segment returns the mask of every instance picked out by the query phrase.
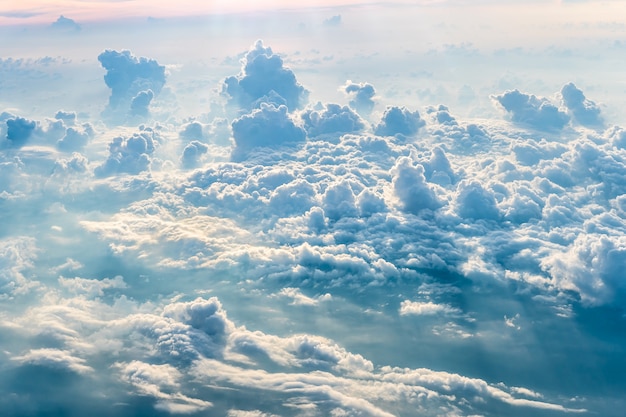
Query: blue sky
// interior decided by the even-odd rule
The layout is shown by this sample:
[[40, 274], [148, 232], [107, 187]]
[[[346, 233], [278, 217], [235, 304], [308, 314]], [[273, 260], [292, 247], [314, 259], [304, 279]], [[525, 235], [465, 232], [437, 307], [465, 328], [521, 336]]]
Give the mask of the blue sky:
[[620, 416], [625, 406], [626, 188], [625, 84], [622, 71], [626, 37], [623, 2], [593, 1], [362, 3], [311, 2], [294, 7], [276, 2], [178, 2], [176, 9], [148, 7], [144, 2], [24, 2], [0, 5], [0, 78], [0, 406], [4, 416], [132, 415], [258, 417], [293, 416]]

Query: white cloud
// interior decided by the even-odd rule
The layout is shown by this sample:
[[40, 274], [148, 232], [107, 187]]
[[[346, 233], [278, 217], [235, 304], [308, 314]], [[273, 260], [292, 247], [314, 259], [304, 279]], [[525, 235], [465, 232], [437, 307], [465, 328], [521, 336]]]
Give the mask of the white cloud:
[[401, 304], [400, 311], [400, 315], [435, 315], [439, 314], [448, 315], [457, 315], [461, 313], [459, 309], [446, 304], [438, 304], [430, 301], [424, 302], [404, 300]]

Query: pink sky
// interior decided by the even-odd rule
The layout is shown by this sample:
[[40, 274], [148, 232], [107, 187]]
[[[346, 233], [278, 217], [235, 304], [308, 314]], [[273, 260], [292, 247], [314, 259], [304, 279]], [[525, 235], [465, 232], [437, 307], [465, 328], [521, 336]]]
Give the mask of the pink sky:
[[0, 24], [46, 23], [55, 21], [60, 15], [82, 22], [112, 18], [149, 16], [154, 17], [163, 17], [240, 12], [263, 10], [315, 7], [327, 7], [354, 4], [373, 3], [373, 0], [217, 0], [186, 0], [166, 1], [140, 0], [10, 0], [0, 2]]

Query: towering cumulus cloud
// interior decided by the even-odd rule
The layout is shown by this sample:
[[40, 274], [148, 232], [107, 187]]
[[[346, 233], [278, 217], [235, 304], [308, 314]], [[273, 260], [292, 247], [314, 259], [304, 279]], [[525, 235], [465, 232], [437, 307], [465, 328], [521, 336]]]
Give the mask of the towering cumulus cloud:
[[573, 118], [582, 125], [589, 126], [602, 127], [603, 121], [600, 115], [600, 109], [594, 102], [587, 99], [581, 90], [576, 87], [573, 83], [569, 83], [562, 87], [561, 93], [564, 104], [571, 113]]
[[123, 115], [129, 112], [138, 115], [145, 115], [149, 104], [153, 97], [161, 92], [166, 80], [165, 67], [161, 65], [155, 60], [143, 57], [137, 57], [127, 50], [120, 51], [106, 50], [97, 57], [106, 72], [104, 79], [106, 84], [111, 90], [108, 107], [109, 113], [119, 113]]
[[308, 93], [302, 85], [298, 83], [293, 72], [284, 66], [282, 57], [273, 53], [271, 47], [265, 47], [262, 41], [258, 40], [245, 56], [242, 61], [242, 69], [239, 75], [226, 78], [224, 82], [223, 91], [239, 106], [244, 109], [250, 109], [258, 106], [264, 102], [276, 105], [284, 104], [291, 111], [301, 107], [306, 104]]
[[351, 98], [349, 104], [353, 108], [360, 114], [366, 117], [371, 113], [375, 105], [374, 99], [376, 92], [374, 87], [368, 83], [355, 83], [349, 80], [348, 80], [342, 88], [345, 93]]

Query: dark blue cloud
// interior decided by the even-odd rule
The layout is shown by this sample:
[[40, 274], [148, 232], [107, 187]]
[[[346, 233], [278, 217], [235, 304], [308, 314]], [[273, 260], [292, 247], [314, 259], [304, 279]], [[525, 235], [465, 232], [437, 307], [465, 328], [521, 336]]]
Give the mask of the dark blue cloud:
[[305, 141], [306, 135], [305, 130], [301, 127], [296, 125], [290, 117], [286, 106], [281, 106], [277, 107], [267, 104], [263, 104], [260, 109], [255, 109], [249, 114], [244, 115], [233, 121], [232, 126], [233, 135], [236, 146], [235, 153], [246, 152], [257, 147], [269, 147], [286, 144], [301, 142]]
[[516, 89], [493, 97], [505, 110], [511, 114], [512, 121], [525, 124], [541, 130], [558, 130], [563, 128], [569, 121], [569, 117], [546, 99], [523, 93]]
[[602, 126], [603, 122], [602, 118], [600, 114], [600, 109], [594, 102], [587, 99], [581, 90], [576, 87], [573, 83], [569, 83], [562, 87], [561, 94], [565, 106], [566, 106], [575, 120], [582, 125], [587, 126]]
[[261, 102], [267, 102], [280, 105], [285, 104], [290, 111], [302, 107], [307, 101], [308, 93], [302, 85], [298, 83], [294, 74], [289, 68], [284, 67], [282, 58], [274, 53], [270, 47], [265, 47], [260, 39], [248, 52], [242, 60], [243, 68], [239, 75], [226, 78], [222, 89], [236, 104], [245, 109], [259, 107]]
[[105, 83], [111, 90], [111, 95], [109, 99], [109, 107], [112, 111], [122, 106], [125, 113], [128, 109], [131, 101], [141, 93], [150, 90], [156, 96], [161, 92], [166, 80], [165, 67], [161, 65], [155, 60], [142, 57], [136, 57], [129, 50], [124, 50], [120, 52], [113, 50], [106, 50], [97, 57], [102, 66], [107, 72], [104, 77]]
[[399, 134], [406, 136], [412, 136], [416, 134], [421, 127], [425, 125], [425, 122], [421, 118], [418, 111], [411, 112], [404, 107], [390, 106], [385, 111], [380, 122], [375, 126], [374, 131], [376, 135], [383, 136], [392, 136]]
[[21, 117], [17, 117], [6, 120], [7, 130], [6, 138], [7, 138], [11, 146], [19, 147], [24, 145], [32, 135], [35, 130], [36, 126], [36, 122]]
[[361, 118], [348, 107], [330, 103], [325, 105], [319, 103], [316, 107], [305, 111], [301, 116], [304, 122], [304, 127], [308, 135], [312, 137], [324, 134], [340, 134], [357, 132], [362, 130], [366, 126]]
[[375, 89], [370, 83], [355, 83], [349, 80], [348, 80], [343, 88], [344, 92], [350, 96], [351, 98], [349, 105], [359, 113], [365, 116], [369, 115], [372, 111], [375, 105], [374, 98], [376, 93]]

